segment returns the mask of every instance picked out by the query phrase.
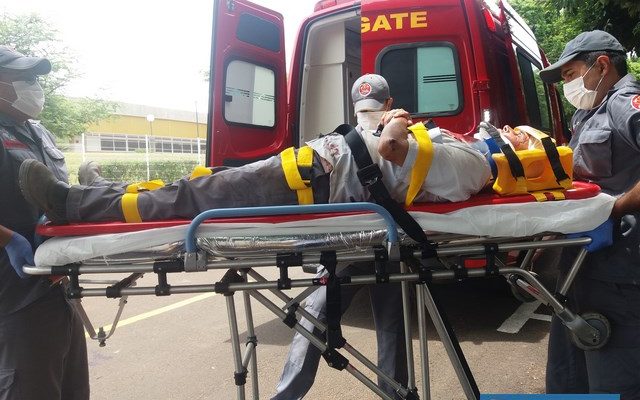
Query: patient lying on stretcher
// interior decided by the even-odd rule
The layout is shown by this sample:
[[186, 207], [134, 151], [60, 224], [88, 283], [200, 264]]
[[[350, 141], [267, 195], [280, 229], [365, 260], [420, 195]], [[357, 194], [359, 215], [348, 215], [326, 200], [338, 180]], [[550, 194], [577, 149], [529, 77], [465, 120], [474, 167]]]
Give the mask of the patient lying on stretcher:
[[[357, 167], [343, 136], [335, 132], [311, 141], [296, 151], [288, 150], [277, 156], [240, 167], [214, 170], [213, 174], [190, 179], [186, 177], [156, 190], [128, 193], [124, 184], [110, 184], [102, 186], [67, 185], [56, 180], [46, 167], [35, 160], [24, 161], [19, 172], [20, 187], [26, 199], [41, 208], [52, 222], [59, 223], [86, 221], [122, 221], [133, 222], [164, 219], [191, 218], [205, 210], [218, 208], [370, 201], [370, 195], [357, 178]], [[470, 145], [441, 134], [437, 128], [426, 132], [430, 140], [415, 140], [418, 133], [407, 130], [411, 125], [409, 114], [402, 110], [395, 110], [386, 114], [382, 121], [386, 124], [379, 137], [372, 131], [359, 132], [373, 161], [381, 168], [385, 185], [393, 198], [400, 202], [463, 201], [481, 190], [489, 180], [491, 173], [486, 158]]]

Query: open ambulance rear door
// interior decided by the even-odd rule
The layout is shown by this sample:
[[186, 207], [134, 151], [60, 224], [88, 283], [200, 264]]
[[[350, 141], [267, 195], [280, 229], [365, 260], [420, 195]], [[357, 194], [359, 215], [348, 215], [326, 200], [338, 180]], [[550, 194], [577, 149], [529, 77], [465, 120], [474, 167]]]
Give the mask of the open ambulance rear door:
[[207, 137], [207, 165], [212, 166], [226, 165], [238, 166], [276, 154], [291, 144], [287, 130], [286, 115], [286, 74], [283, 17], [279, 13], [243, 0], [216, 0], [214, 5], [213, 30], [210, 75], [209, 131]]

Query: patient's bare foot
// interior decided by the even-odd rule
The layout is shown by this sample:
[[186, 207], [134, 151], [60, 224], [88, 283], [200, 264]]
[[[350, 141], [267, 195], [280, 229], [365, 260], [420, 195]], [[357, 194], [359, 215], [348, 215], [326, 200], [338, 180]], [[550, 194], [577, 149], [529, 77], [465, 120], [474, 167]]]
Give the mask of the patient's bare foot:
[[408, 135], [409, 133], [408, 128], [410, 121], [407, 114], [400, 113], [390, 118], [387, 122], [381, 134], [378, 146], [378, 151], [381, 157], [397, 165], [402, 166], [406, 158], [409, 148]]

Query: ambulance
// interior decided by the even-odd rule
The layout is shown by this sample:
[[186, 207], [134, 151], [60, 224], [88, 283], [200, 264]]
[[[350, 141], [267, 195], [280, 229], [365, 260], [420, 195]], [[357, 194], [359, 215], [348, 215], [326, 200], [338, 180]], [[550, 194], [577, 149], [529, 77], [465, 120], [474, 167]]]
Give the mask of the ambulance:
[[554, 86], [543, 84], [537, 73], [548, 64], [530, 28], [507, 2], [498, 0], [325, 0], [317, 2], [313, 13], [301, 23], [290, 60], [290, 69], [286, 71], [283, 16], [279, 13], [245, 0], [215, 1], [211, 58], [207, 161], [210, 166], [238, 166], [277, 154], [289, 146], [298, 146], [345, 123], [356, 124], [349, 92], [353, 83], [362, 73], [376, 73], [385, 77], [389, 83], [395, 107], [407, 109], [418, 120], [431, 118], [440, 126], [465, 135], [472, 135], [481, 121], [488, 121], [497, 126], [526, 124], [547, 132], [562, 144], [565, 130], [559, 94]]

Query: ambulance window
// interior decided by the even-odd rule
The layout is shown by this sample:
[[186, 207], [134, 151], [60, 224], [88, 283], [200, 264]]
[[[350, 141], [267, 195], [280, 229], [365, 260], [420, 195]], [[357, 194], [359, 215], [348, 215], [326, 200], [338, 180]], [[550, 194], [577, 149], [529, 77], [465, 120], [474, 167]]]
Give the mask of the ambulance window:
[[526, 107], [530, 125], [541, 130], [549, 132], [551, 129], [551, 122], [549, 108], [548, 98], [545, 86], [539, 76], [540, 69], [521, 53], [517, 52], [518, 63], [522, 80], [523, 88], [525, 96]]
[[408, 46], [404, 45], [389, 49], [381, 56], [379, 66], [380, 73], [387, 79], [390, 86], [391, 95], [394, 99], [394, 107], [404, 108], [414, 114], [443, 115], [453, 115], [458, 113], [462, 108], [460, 92], [461, 88], [458, 59], [453, 46], [448, 44], [424, 44]]
[[267, 127], [273, 127], [275, 122], [275, 73], [271, 69], [244, 61], [234, 60], [226, 66], [225, 82], [224, 115], [227, 122]]
[[280, 31], [277, 25], [271, 22], [250, 14], [242, 14], [239, 19], [236, 34], [237, 38], [240, 40], [271, 51], [276, 52], [280, 51]]

